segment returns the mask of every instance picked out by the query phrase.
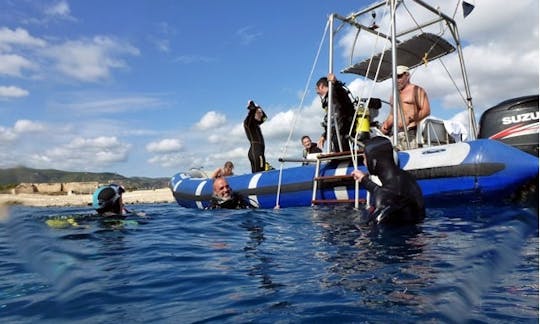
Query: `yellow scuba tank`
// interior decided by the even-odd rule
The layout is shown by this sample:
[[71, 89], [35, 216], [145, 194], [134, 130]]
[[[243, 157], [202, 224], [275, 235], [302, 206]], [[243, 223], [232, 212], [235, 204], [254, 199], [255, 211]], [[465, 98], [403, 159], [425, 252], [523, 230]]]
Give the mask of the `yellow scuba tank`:
[[358, 110], [356, 120], [356, 129], [357, 139], [361, 141], [365, 140], [370, 138], [370, 119], [369, 108], [365, 107], [363, 103], [361, 103], [358, 108]]
[[265, 162], [265, 171], [273, 170], [275, 169], [269, 162]]

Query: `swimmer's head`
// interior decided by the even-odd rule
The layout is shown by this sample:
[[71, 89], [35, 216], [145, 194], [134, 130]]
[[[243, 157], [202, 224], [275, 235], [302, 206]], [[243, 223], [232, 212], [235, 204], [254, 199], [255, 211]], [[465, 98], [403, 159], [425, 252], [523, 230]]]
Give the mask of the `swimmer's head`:
[[364, 153], [366, 157], [366, 164], [368, 171], [372, 174], [377, 175], [384, 171], [384, 169], [390, 167], [394, 167], [397, 163], [397, 155], [392, 146], [391, 142], [386, 138], [381, 136], [377, 136], [370, 139], [365, 142]]
[[95, 210], [100, 214], [107, 212], [112, 212], [118, 214], [122, 214], [122, 210], [123, 208], [121, 199], [122, 195], [125, 191], [124, 187], [119, 185], [113, 184], [103, 186], [99, 187], [93, 194], [93, 198], [92, 205]]

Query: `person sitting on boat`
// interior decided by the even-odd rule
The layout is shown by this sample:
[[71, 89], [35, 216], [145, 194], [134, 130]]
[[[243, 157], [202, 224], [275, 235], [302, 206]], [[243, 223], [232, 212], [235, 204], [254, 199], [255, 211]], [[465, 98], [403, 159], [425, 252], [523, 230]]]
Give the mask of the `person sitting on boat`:
[[248, 114], [243, 123], [245, 132], [250, 144], [248, 155], [251, 165], [252, 173], [254, 173], [265, 170], [266, 161], [265, 158], [265, 145], [263, 136], [261, 131], [260, 126], [267, 118], [265, 113], [260, 106], [256, 105], [252, 100], [249, 100], [247, 108], [248, 110]]
[[[397, 83], [399, 94], [400, 105], [402, 109], [406, 123], [406, 127], [403, 127], [403, 119], [400, 111], [398, 115], [398, 140], [397, 147], [401, 150], [412, 148], [417, 148], [418, 144], [416, 139], [417, 127], [422, 119], [430, 115], [430, 105], [426, 91], [421, 87], [410, 82], [410, 78], [409, 67], [400, 64], [397, 68]], [[388, 116], [381, 126], [380, 130], [385, 134], [391, 134], [392, 128], [394, 121], [393, 110], [391, 109]], [[390, 103], [393, 103], [393, 96], [390, 96]], [[409, 142], [407, 145], [407, 137]], [[405, 136], [406, 131], [407, 136]]]
[[252, 207], [246, 199], [241, 195], [237, 193], [233, 192], [227, 181], [225, 177], [219, 177], [214, 180], [213, 185], [213, 194], [208, 209], [218, 209], [222, 208], [227, 209], [244, 209]]
[[[327, 77], [320, 78], [316, 84], [316, 92], [321, 98], [322, 107], [326, 112], [323, 122], [321, 124], [324, 130], [318, 142], [318, 147], [322, 149], [327, 137], [328, 113], [328, 103], [329, 81], [333, 86], [333, 96], [332, 101], [333, 105], [332, 110], [336, 118], [331, 120], [332, 128], [332, 141], [330, 149], [332, 152], [349, 151], [349, 133], [355, 112], [354, 105], [349, 96], [349, 91], [344, 87], [344, 83], [337, 80], [334, 74], [330, 73]], [[337, 135], [337, 133], [339, 136], [339, 143]], [[338, 144], [341, 143], [341, 148]], [[338, 131], [336, 133], [336, 126]]]
[[[306, 159], [308, 154], [318, 153], [322, 153], [322, 150], [318, 147], [316, 143], [313, 143], [311, 139], [308, 135], [304, 135], [301, 139], [302, 144], [304, 148], [303, 151], [303, 158]], [[307, 165], [310, 163], [308, 162], [303, 162], [302, 165]]]
[[381, 136], [377, 136], [366, 141], [364, 151], [364, 162], [370, 174], [377, 176], [382, 184], [381, 186], [370, 179], [365, 173], [360, 170], [356, 170], [352, 172], [354, 179], [360, 183], [371, 195], [371, 201], [373, 208], [370, 212], [370, 222], [400, 224], [412, 224], [417, 223], [423, 220], [425, 216], [425, 209], [423, 195], [421, 189], [413, 175], [406, 171], [399, 168], [394, 158], [395, 153], [389, 139]]
[[211, 178], [214, 179], [224, 176], [229, 176], [234, 175], [233, 170], [234, 166], [232, 162], [230, 161], [226, 161], [223, 167], [224, 168], [218, 168], [212, 173]]
[[125, 191], [124, 187], [120, 185], [114, 184], [109, 184], [102, 186], [98, 187], [93, 194], [92, 199], [92, 205], [95, 210], [102, 216], [119, 216], [127, 214], [129, 212], [125, 207], [123, 202], [122, 195]]

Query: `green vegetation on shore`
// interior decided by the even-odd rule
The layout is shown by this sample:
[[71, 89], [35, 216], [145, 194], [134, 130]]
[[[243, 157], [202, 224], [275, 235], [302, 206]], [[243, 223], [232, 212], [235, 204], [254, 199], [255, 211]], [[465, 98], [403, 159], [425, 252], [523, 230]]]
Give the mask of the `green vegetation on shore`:
[[0, 169], [0, 191], [2, 191], [13, 188], [22, 183], [55, 183], [78, 182], [83, 182], [96, 181], [100, 183], [105, 183], [116, 182], [125, 186], [127, 190], [144, 189], [154, 189], [167, 187], [169, 178], [128, 177], [123, 176], [115, 173], [106, 172], [102, 173], [84, 172], [74, 172], [51, 169], [35, 169], [24, 167], [16, 167], [14, 168]]

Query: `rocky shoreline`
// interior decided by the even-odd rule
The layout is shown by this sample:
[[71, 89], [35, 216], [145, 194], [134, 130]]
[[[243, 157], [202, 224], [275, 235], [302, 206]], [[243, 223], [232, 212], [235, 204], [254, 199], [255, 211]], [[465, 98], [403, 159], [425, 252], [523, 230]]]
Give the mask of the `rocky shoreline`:
[[[18, 194], [0, 194], [0, 205], [13, 205], [18, 204], [28, 206], [41, 207], [64, 206], [89, 206], [92, 202], [92, 195], [90, 194], [53, 195], [30, 193], [22, 193]], [[140, 190], [123, 193], [123, 199], [126, 204], [161, 203], [169, 203], [175, 201], [171, 191], [169, 188], [160, 188], [162, 189], [148, 190]]]

